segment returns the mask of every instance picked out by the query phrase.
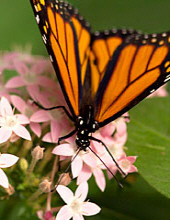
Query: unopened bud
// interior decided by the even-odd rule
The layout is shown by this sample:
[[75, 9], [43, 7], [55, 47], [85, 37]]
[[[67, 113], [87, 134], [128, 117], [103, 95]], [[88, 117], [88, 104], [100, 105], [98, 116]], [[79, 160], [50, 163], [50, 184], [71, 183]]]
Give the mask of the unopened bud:
[[51, 211], [46, 211], [48, 212], [45, 212], [44, 216], [45, 220], [52, 220], [50, 219], [54, 216], [53, 215]]
[[44, 193], [49, 193], [51, 190], [51, 183], [48, 179], [44, 179], [39, 185], [39, 189]]
[[8, 194], [9, 195], [13, 195], [15, 191], [14, 187], [13, 187], [10, 183], [8, 188], [5, 188], [5, 190]]
[[59, 180], [61, 179], [60, 183], [58, 184], [66, 186], [69, 185], [70, 181], [71, 183], [71, 179], [69, 173], [64, 173], [60, 175]]
[[31, 153], [32, 156], [34, 160], [38, 161], [39, 160], [43, 158], [44, 152], [44, 148], [39, 147], [41, 146], [36, 146]]
[[19, 161], [19, 165], [21, 169], [21, 170], [26, 171], [28, 168], [28, 163], [26, 159], [25, 158], [21, 158]]

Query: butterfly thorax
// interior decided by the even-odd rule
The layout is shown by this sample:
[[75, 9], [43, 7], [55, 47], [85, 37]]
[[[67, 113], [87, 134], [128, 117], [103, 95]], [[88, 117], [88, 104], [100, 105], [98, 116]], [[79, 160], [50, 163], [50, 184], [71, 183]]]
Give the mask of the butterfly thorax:
[[77, 130], [76, 143], [78, 147], [85, 151], [86, 151], [86, 149], [90, 144], [90, 140], [91, 134], [95, 132], [95, 131], [99, 129], [99, 127], [98, 122], [94, 120], [94, 116], [93, 114], [94, 110], [93, 110], [92, 106], [88, 105], [86, 105], [84, 109], [83, 107], [83, 112], [80, 111], [81, 115], [77, 117], [76, 123], [75, 125]]

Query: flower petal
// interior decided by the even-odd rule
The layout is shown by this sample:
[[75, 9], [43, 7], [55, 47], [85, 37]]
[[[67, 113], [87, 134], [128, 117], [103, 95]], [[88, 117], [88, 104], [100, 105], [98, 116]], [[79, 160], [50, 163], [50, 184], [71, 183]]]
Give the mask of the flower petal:
[[71, 165], [71, 169], [73, 177], [74, 178], [76, 178], [79, 174], [81, 171], [83, 166], [83, 162], [81, 158], [77, 155], [77, 157], [72, 161]]
[[29, 124], [29, 119], [27, 118], [28, 117], [22, 114], [16, 114], [18, 122], [21, 124]]
[[75, 154], [73, 153], [75, 153], [72, 145], [70, 144], [61, 144], [57, 146], [53, 149], [52, 153], [58, 155], [67, 156], [71, 156]]
[[136, 168], [134, 165], [131, 165], [130, 169], [129, 169], [128, 173], [138, 172], [137, 166]]
[[51, 132], [52, 140], [53, 142], [57, 142], [61, 131], [60, 124], [59, 125], [58, 121], [56, 121], [52, 120], [51, 123]]
[[43, 122], [49, 121], [50, 119], [48, 112], [43, 110], [39, 110], [33, 114], [30, 119], [30, 121], [38, 123]]
[[88, 165], [93, 168], [96, 167], [96, 160], [94, 159], [94, 155], [90, 154], [92, 153], [86, 153], [88, 154], [84, 154], [83, 157], [83, 161]]
[[72, 214], [68, 206], [66, 205], [62, 207], [59, 211], [56, 217], [56, 220], [70, 220], [72, 218]]
[[23, 99], [18, 96], [14, 95], [12, 95], [11, 98], [12, 104], [22, 113], [24, 113], [26, 103], [25, 103]]
[[13, 129], [13, 132], [17, 135], [27, 140], [31, 141], [31, 137], [29, 132], [28, 131], [24, 126], [20, 125], [17, 126], [17, 127]]
[[25, 83], [21, 77], [19, 76], [15, 76], [17, 77], [13, 77], [9, 80], [8, 81], [5, 86], [7, 88], [16, 88], [21, 87], [25, 85]]
[[135, 156], [128, 156], [127, 159], [133, 164], [136, 160], [137, 157]]
[[82, 214], [86, 216], [95, 215], [99, 213], [101, 209], [99, 206], [93, 203], [89, 202], [85, 202], [82, 206]]
[[8, 188], [9, 186], [9, 184], [8, 179], [6, 175], [2, 169], [0, 169], [0, 185], [5, 188]]
[[64, 202], [68, 204], [69, 202], [70, 204], [70, 202], [73, 198], [73, 192], [67, 187], [63, 185], [60, 185], [56, 188], [58, 189], [56, 189], [60, 196], [64, 201]]
[[52, 140], [51, 136], [51, 132], [46, 133], [43, 137], [42, 140], [45, 142], [53, 143]]
[[78, 176], [77, 181], [77, 185], [79, 185], [84, 182], [89, 180], [92, 175], [92, 172], [90, 167], [85, 164], [84, 164], [82, 169]]
[[29, 94], [33, 100], [37, 100], [37, 94], [39, 93], [39, 89], [38, 85], [27, 85], [27, 87], [26, 87]]
[[101, 190], [102, 191], [104, 191], [106, 184], [105, 177], [101, 169], [97, 168], [93, 170], [93, 174], [95, 178], [95, 180], [98, 186]]
[[9, 116], [13, 115], [13, 111], [11, 106], [8, 100], [4, 97], [2, 97], [0, 103], [0, 114], [5, 117], [5, 116]]
[[13, 165], [17, 162], [19, 158], [17, 156], [10, 154], [0, 154], [0, 168], [5, 168], [9, 167]]
[[74, 217], [73, 215], [73, 220], [84, 220], [84, 217], [81, 215], [75, 215]]
[[2, 127], [0, 129], [0, 144], [5, 142], [11, 137], [12, 133], [12, 131], [6, 128]]
[[31, 130], [39, 137], [41, 136], [41, 126], [37, 123], [31, 122], [29, 126], [30, 126]]
[[76, 190], [75, 195], [75, 196], [81, 200], [82, 202], [86, 199], [88, 192], [88, 186], [87, 182], [84, 182], [80, 184]]

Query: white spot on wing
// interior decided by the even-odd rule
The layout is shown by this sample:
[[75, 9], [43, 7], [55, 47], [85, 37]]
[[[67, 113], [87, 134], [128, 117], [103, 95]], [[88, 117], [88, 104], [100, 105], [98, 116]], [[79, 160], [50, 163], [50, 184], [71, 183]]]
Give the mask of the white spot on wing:
[[152, 93], [156, 90], [154, 89], [149, 92]]
[[42, 35], [42, 38], [45, 44], [47, 43], [47, 39], [45, 35]]
[[163, 81], [166, 82], [170, 80], [170, 74], [168, 75], [167, 75], [165, 80]]
[[36, 15], [36, 18], [35, 16], [37, 24], [39, 24], [40, 20], [40, 19], [39, 15]]
[[53, 59], [51, 55], [49, 55], [49, 57], [51, 61], [52, 63], [53, 61]]

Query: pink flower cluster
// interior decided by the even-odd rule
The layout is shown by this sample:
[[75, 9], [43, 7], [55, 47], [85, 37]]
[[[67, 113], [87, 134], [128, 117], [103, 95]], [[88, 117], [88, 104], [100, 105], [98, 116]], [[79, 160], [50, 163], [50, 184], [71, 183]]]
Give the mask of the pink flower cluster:
[[[30, 141], [33, 139], [33, 134], [45, 142], [54, 143], [58, 143], [58, 138], [65, 135], [71, 131], [73, 126], [69, 121], [63, 111], [58, 109], [50, 111], [46, 111], [34, 104], [33, 100], [46, 108], [53, 107], [59, 105], [66, 105], [64, 98], [51, 65], [48, 59], [14, 52], [16, 53], [5, 53], [0, 56], [0, 134], [0, 143], [2, 146], [8, 142], [9, 144], [15, 142], [20, 138]], [[66, 186], [58, 185], [57, 190], [67, 205], [61, 208], [56, 218], [58, 220], [66, 220], [72, 217], [75, 220], [82, 220], [84, 215], [91, 215], [96, 214], [101, 210], [98, 206], [89, 202], [84, 202], [88, 192], [88, 186], [87, 182], [93, 174], [97, 185], [103, 192], [106, 186], [106, 181], [104, 173], [106, 171], [109, 179], [114, 176], [106, 169], [106, 165], [115, 176], [119, 169], [115, 164], [103, 145], [95, 141], [91, 141], [91, 150], [81, 151], [71, 163], [72, 178], [76, 178], [76, 182], [78, 186], [75, 196]], [[137, 172], [137, 168], [133, 165], [137, 156], [127, 156], [124, 150], [124, 146], [127, 139], [127, 131], [126, 122], [129, 122], [126, 114], [112, 122], [95, 133], [94, 137], [104, 142], [121, 169], [127, 174], [133, 172]], [[71, 137], [54, 148], [52, 152], [54, 156], [58, 155], [62, 161], [74, 158], [78, 148], [75, 144], [75, 137]], [[18, 157], [6, 154], [0, 154], [0, 168], [5, 168], [10, 166], [17, 162]], [[2, 170], [0, 169], [0, 185], [8, 189], [9, 184], [6, 176]], [[45, 215], [41, 215], [40, 219], [52, 219], [51, 213], [49, 218], [44, 217]], [[13, 72], [13, 76], [8, 80], [8, 72]], [[93, 151], [102, 159], [100, 161], [92, 151]], [[47, 210], [46, 217], [47, 213], [51, 210]]]

